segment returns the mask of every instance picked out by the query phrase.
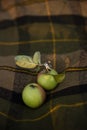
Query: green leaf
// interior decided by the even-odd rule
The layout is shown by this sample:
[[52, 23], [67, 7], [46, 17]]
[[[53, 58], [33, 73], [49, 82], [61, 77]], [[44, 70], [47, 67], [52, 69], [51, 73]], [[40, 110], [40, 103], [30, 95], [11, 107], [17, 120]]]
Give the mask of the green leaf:
[[32, 57], [24, 55], [19, 55], [15, 57], [16, 65], [20, 67], [25, 68], [31, 69], [36, 67], [38, 65], [34, 63], [32, 59]]
[[48, 74], [54, 75], [58, 75], [57, 71], [54, 69], [50, 69], [48, 72]]
[[33, 62], [32, 57], [24, 55], [19, 55], [15, 57], [15, 61], [17, 61], [21, 60], [32, 63]]
[[37, 64], [41, 64], [41, 55], [39, 51], [36, 51], [33, 56], [33, 62]]
[[57, 75], [54, 75], [54, 77], [58, 84], [59, 83], [63, 82], [63, 81], [65, 78], [65, 72]]

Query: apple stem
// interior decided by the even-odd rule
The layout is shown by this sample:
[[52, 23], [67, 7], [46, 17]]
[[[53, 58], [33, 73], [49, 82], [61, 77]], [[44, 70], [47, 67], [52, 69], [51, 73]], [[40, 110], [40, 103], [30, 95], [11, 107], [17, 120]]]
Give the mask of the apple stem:
[[35, 86], [31, 84], [30, 87], [35, 88]]
[[39, 64], [39, 67], [45, 67], [46, 70], [49, 71], [52, 69], [51, 61], [49, 61], [43, 64]]
[[48, 63], [44, 63], [44, 65], [47, 71], [51, 70], [50, 65], [49, 67]]

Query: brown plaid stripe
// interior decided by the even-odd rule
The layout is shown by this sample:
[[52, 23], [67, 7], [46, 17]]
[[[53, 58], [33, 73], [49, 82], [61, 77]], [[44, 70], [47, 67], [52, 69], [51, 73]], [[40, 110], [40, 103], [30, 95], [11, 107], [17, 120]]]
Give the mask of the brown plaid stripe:
[[51, 15], [61, 15], [59, 14], [64, 15], [81, 15], [85, 17], [87, 17], [87, 10], [86, 6], [87, 2], [86, 0], [80, 0], [82, 1], [78, 0], [73, 1], [71, 0], [53, 0], [55, 1], [49, 0], [32, 0], [32, 2], [27, 0], [17, 1], [13, 0], [5, 1], [7, 0], [2, 0], [0, 5], [1, 5], [1, 10], [0, 15], [2, 16], [1, 18], [0, 16], [1, 20], [12, 19], [26, 15], [35, 15], [44, 16], [49, 14], [47, 14], [46, 3], [48, 2], [50, 10]]

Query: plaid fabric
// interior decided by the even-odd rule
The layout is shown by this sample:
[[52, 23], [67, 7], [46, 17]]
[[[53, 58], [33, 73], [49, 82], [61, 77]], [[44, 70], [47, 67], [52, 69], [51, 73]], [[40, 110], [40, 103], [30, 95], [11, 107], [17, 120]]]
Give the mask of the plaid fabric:
[[[26, 129], [31, 130], [48, 130], [46, 129], [53, 130], [87, 130], [87, 69], [87, 37], [86, 39], [87, 33], [87, 0], [30, 0], [32, 1], [26, 0], [1, 0], [0, 3], [0, 130], [13, 130], [17, 129], [24, 130]], [[47, 92], [47, 97], [48, 97], [46, 101], [40, 108], [33, 110], [24, 105], [21, 98], [21, 93], [24, 86], [31, 82], [36, 82], [36, 76], [31, 75], [29, 71], [18, 70], [15, 64], [14, 57], [20, 54], [28, 55], [32, 55], [36, 51], [40, 51], [42, 55], [42, 62], [46, 61], [51, 60], [53, 66], [59, 73], [66, 69], [66, 77], [64, 81], [56, 87], [56, 89], [50, 92]]]

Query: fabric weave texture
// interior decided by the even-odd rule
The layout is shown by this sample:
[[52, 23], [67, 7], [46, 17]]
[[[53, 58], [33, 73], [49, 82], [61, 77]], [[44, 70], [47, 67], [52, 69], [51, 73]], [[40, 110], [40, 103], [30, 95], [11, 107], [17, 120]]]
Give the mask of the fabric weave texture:
[[[0, 3], [0, 130], [14, 130], [18, 129], [23, 130], [48, 130], [46, 129], [53, 130], [87, 130], [87, 69], [87, 9], [86, 4], [87, 6], [87, 0], [27, 0], [1, 0]], [[14, 57], [17, 55], [25, 55], [32, 56], [36, 50], [41, 52], [41, 59], [43, 63], [50, 60], [54, 69], [55, 69], [60, 73], [66, 70], [66, 77], [64, 81], [56, 87], [56, 89], [47, 93], [47, 100], [42, 106], [37, 109], [32, 109], [24, 105], [21, 97], [21, 93], [23, 89], [27, 84], [32, 82], [36, 82], [36, 76], [32, 75], [29, 71], [23, 71], [22, 69], [18, 69], [15, 63]]]

